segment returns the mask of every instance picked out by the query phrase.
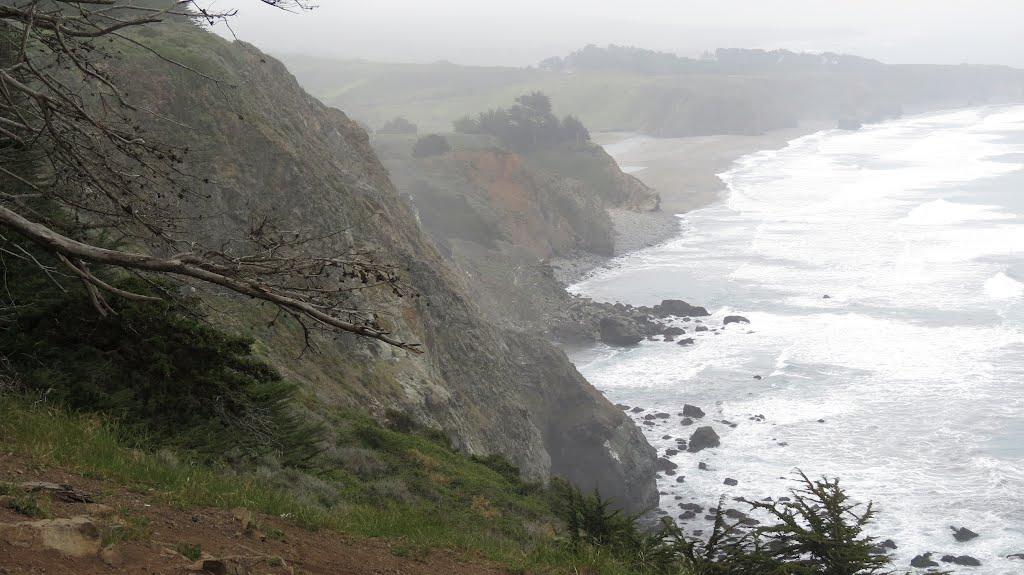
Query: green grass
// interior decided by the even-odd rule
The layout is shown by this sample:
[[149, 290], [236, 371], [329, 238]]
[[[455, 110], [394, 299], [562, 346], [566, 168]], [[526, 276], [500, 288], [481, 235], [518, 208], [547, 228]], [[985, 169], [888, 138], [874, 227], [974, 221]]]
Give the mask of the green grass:
[[[342, 467], [305, 478], [337, 487], [337, 500], [327, 505], [315, 502], [299, 481], [285, 488], [286, 478], [237, 471], [224, 466], [193, 464], [130, 448], [116, 425], [98, 416], [73, 413], [58, 408], [32, 404], [20, 398], [0, 395], [0, 441], [6, 450], [29, 457], [35, 465], [55, 467], [121, 485], [177, 507], [243, 508], [282, 518], [309, 530], [329, 529], [363, 537], [380, 537], [396, 540], [396, 549], [415, 558], [430, 549], [449, 549], [496, 561], [519, 573], [570, 573], [573, 567], [595, 574], [614, 575], [629, 573], [611, 557], [591, 549], [578, 556], [551, 533], [553, 519], [546, 489], [507, 478], [502, 462], [473, 460], [450, 449], [431, 434], [402, 433], [376, 426], [367, 419], [341, 415], [335, 423], [343, 428], [337, 443], [368, 450], [384, 463], [363, 479]], [[386, 502], [372, 490], [378, 477], [386, 475], [401, 481], [411, 495], [407, 501]], [[130, 521], [122, 532], [103, 534], [110, 541], [145, 538], [149, 528], [144, 521]]]

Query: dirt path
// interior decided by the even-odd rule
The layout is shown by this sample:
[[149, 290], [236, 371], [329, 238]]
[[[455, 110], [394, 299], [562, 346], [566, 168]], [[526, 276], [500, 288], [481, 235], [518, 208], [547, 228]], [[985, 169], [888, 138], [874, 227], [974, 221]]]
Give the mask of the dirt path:
[[[116, 573], [158, 575], [178, 575], [206, 573], [230, 575], [283, 574], [379, 575], [498, 574], [506, 571], [490, 563], [445, 552], [424, 552], [395, 541], [357, 539], [326, 531], [310, 532], [275, 517], [249, 515], [245, 510], [181, 509], [158, 503], [152, 495], [132, 492], [122, 487], [52, 469], [34, 469], [15, 456], [0, 454], [0, 482], [21, 486], [31, 482], [71, 485], [72, 496], [44, 489], [33, 494], [48, 510], [49, 520], [29, 517], [0, 504], [0, 575], [43, 574], [75, 575]], [[61, 552], [53, 549], [61, 537], [71, 537], [83, 551]], [[81, 518], [69, 535], [59, 518]], [[181, 554], [201, 554], [208, 559], [205, 565]], [[94, 503], [71, 501], [77, 494], [87, 495]], [[37, 526], [24, 526], [31, 521]]]

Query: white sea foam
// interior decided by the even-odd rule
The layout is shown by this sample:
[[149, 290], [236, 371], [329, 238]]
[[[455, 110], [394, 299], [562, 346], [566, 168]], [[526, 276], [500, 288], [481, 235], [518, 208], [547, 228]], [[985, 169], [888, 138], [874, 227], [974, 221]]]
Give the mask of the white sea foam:
[[[660, 489], [716, 502], [725, 475], [741, 480], [731, 494], [757, 498], [778, 494], [791, 485], [777, 478], [799, 467], [812, 474], [840, 475], [853, 496], [876, 501], [882, 511], [875, 532], [898, 541], [897, 567], [924, 550], [977, 556], [984, 565], [969, 572], [984, 575], [1021, 573], [1021, 565], [1004, 557], [1024, 550], [1024, 450], [1005, 448], [1024, 435], [1024, 401], [1020, 385], [1024, 372], [1024, 286], [1015, 276], [1024, 266], [1024, 222], [1011, 194], [986, 193], [977, 189], [1017, 189], [1009, 179], [1023, 166], [1007, 159], [1024, 154], [1024, 106], [939, 113], [869, 126], [858, 132], [827, 131], [797, 139], [784, 149], [749, 155], [722, 176], [731, 191], [727, 202], [684, 215], [685, 233], [675, 241], [622, 259], [572, 289], [595, 298], [651, 305], [665, 298], [683, 298], [714, 310], [704, 324], [720, 329], [723, 315], [738, 313], [751, 319], [751, 325], [731, 325], [720, 332], [692, 332], [694, 347], [649, 341], [630, 351], [604, 348], [578, 355], [580, 371], [615, 401], [673, 412], [684, 403], [702, 405], [712, 418], [741, 423], [736, 429], [716, 424], [723, 447], [699, 454], [713, 471], [687, 473], [685, 485], [665, 480]], [[670, 421], [647, 431], [652, 444], [663, 450], [690, 431]], [[953, 548], [948, 524], [966, 524], [984, 536]], [[681, 466], [696, 466], [693, 455], [675, 456]], [[765, 415], [764, 423], [749, 420], [755, 414]]]
[[989, 297], [996, 299], [1005, 299], [1018, 298], [1024, 295], [1024, 284], [1008, 276], [1004, 272], [1000, 272], [985, 281], [984, 290]]

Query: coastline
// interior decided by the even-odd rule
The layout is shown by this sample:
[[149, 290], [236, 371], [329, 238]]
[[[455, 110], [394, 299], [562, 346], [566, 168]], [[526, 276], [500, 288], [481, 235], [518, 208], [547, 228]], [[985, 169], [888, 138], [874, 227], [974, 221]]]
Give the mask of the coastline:
[[628, 132], [606, 132], [593, 134], [594, 142], [603, 146], [625, 172], [629, 173], [660, 194], [662, 208], [657, 212], [635, 212], [624, 210], [609, 210], [615, 230], [614, 255], [610, 257], [581, 252], [552, 260], [557, 279], [567, 286], [579, 281], [614, 258], [669, 241], [680, 234], [678, 215], [708, 206], [721, 199], [726, 187], [718, 175], [729, 170], [735, 161], [746, 155], [760, 151], [781, 149], [795, 139], [833, 126], [819, 123], [788, 129], [771, 131], [761, 135], [722, 135], [676, 138], [659, 138]]

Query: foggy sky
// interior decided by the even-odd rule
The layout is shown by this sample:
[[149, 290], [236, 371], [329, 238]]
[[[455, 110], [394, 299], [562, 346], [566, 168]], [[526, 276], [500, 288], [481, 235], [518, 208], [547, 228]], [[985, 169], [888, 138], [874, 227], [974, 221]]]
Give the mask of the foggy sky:
[[256, 0], [217, 0], [215, 7], [240, 9], [231, 26], [238, 36], [273, 54], [304, 54], [331, 57], [406, 62], [450, 61], [462, 64], [531, 65], [548, 56], [565, 54], [590, 43], [630, 45], [694, 56], [717, 47], [780, 48], [811, 52], [830, 51], [862, 55], [891, 63], [1000, 64], [1024, 67], [1024, 41], [1021, 29], [1024, 18], [1024, 0], [575, 0], [519, 0], [511, 2], [484, 0], [318, 0], [320, 6], [310, 13], [288, 14], [262, 5]]

